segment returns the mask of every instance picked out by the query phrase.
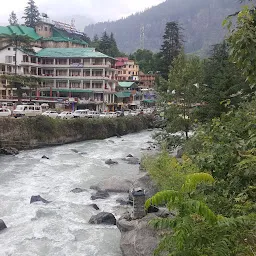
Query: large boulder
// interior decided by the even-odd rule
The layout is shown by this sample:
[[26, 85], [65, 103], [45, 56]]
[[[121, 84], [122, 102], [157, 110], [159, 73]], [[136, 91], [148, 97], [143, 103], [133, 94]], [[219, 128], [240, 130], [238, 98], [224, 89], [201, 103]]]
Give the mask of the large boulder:
[[100, 190], [95, 193], [93, 195], [92, 193], [91, 200], [104, 199], [108, 198], [110, 196], [108, 192], [104, 190]]
[[49, 160], [49, 157], [45, 156], [44, 154], [42, 157], [42, 159], [46, 159]]
[[98, 214], [91, 217], [89, 221], [90, 224], [99, 224], [112, 225], [116, 225], [116, 220], [115, 216], [112, 213], [102, 212]]
[[154, 251], [158, 245], [159, 239], [158, 231], [149, 225], [149, 221], [157, 217], [155, 214], [149, 214], [142, 219], [134, 220], [127, 220], [127, 218], [120, 218], [117, 222], [117, 226], [121, 233], [120, 245], [123, 256], [145, 256], [154, 255]]
[[115, 176], [111, 177], [102, 181], [95, 185], [90, 187], [91, 189], [100, 190], [106, 190], [104, 191], [119, 193], [128, 192], [131, 186], [132, 186], [132, 182], [128, 180], [118, 176]]
[[48, 201], [43, 198], [39, 195], [35, 196], [32, 196], [30, 200], [30, 204], [37, 202], [42, 202], [47, 204], [51, 202], [49, 201]]
[[0, 231], [7, 228], [7, 226], [6, 225], [2, 219], [0, 219]]
[[119, 163], [116, 161], [111, 160], [113, 159], [109, 159], [105, 161], [105, 164], [110, 165], [114, 165]]
[[19, 154], [19, 151], [17, 149], [10, 147], [6, 148], [0, 148], [0, 156], [1, 154], [6, 155], [15, 155]]

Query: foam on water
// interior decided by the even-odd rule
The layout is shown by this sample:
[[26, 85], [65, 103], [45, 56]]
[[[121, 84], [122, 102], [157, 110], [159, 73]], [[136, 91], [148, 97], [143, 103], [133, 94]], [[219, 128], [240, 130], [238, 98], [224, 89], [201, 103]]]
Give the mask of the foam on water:
[[[148, 146], [147, 142], [151, 136], [151, 132], [143, 132], [141, 133], [128, 135], [121, 138], [112, 138], [100, 141], [89, 141], [38, 150], [25, 151], [14, 157], [0, 157], [0, 218], [6, 222], [8, 228], [0, 233], [0, 256], [12, 255], [41, 256], [81, 256], [121, 256], [119, 245], [120, 233], [115, 226], [88, 225], [89, 218], [98, 212], [88, 205], [96, 203], [102, 211], [112, 212], [118, 218], [124, 209], [116, 203], [116, 198], [126, 196], [121, 194], [111, 194], [109, 199], [92, 201], [90, 198], [93, 191], [88, 188], [106, 178], [113, 176], [121, 176], [125, 178], [133, 178], [138, 172], [138, 166], [129, 165], [120, 159], [131, 153], [137, 157], [141, 156], [140, 148]], [[45, 205], [41, 203], [30, 204], [30, 196], [39, 195], [52, 203]], [[111, 167], [105, 164], [105, 160], [110, 158], [119, 162], [119, 164]], [[69, 191], [78, 187], [86, 189], [86, 191], [78, 194]], [[44, 155], [49, 156], [49, 160], [40, 158]], [[77, 153], [72, 150], [77, 150]]]

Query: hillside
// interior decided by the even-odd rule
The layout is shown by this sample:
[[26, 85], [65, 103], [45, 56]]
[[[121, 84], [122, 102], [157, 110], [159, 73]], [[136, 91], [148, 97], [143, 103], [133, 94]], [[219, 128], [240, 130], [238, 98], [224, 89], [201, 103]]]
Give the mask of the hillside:
[[164, 32], [165, 24], [169, 21], [177, 21], [184, 27], [184, 36], [186, 43], [186, 52], [194, 52], [202, 50], [207, 50], [209, 46], [222, 40], [225, 34], [222, 24], [223, 19], [229, 14], [232, 13], [239, 8], [239, 3], [235, 0], [168, 0], [158, 5], [146, 10], [143, 12], [132, 15], [126, 18], [111, 22], [103, 22], [91, 25], [85, 27], [85, 33], [92, 38], [96, 34], [101, 35], [104, 30], [108, 32], [113, 32], [117, 41], [120, 50], [129, 53], [133, 52], [140, 47], [140, 29], [143, 24], [145, 28], [145, 48], [155, 51], [159, 51], [162, 41], [162, 36]]

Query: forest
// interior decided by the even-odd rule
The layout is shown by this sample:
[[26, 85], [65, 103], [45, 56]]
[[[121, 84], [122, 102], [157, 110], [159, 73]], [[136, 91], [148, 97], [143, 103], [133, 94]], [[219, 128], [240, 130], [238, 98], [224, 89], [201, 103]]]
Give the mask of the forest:
[[139, 13], [137, 13], [126, 18], [111, 22], [103, 22], [86, 26], [84, 32], [92, 39], [96, 34], [100, 37], [105, 30], [109, 35], [112, 31], [117, 42], [118, 48], [123, 52], [129, 54], [141, 48], [140, 40], [141, 28], [144, 27], [145, 38], [144, 43], [144, 47], [154, 52], [159, 51], [162, 42], [161, 39], [167, 22], [176, 21], [184, 28], [185, 51], [190, 53], [193, 52], [200, 52], [201, 56], [207, 53], [209, 46], [221, 42], [224, 38], [226, 32], [221, 25], [223, 19], [228, 15], [238, 10], [240, 6], [239, 1], [233, 0], [168, 0], [163, 3]]

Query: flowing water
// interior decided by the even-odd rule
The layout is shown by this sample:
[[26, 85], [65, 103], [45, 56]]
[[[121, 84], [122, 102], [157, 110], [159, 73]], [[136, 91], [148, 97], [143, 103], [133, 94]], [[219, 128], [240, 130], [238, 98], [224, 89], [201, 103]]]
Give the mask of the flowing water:
[[[88, 188], [104, 179], [113, 176], [121, 176], [128, 179], [138, 175], [138, 166], [129, 165], [120, 159], [131, 153], [138, 158], [142, 155], [141, 148], [148, 146], [147, 142], [151, 139], [151, 132], [145, 131], [137, 134], [132, 134], [118, 138], [114, 138], [98, 141], [88, 141], [56, 147], [35, 150], [25, 151], [16, 156], [0, 156], [0, 219], [4, 220], [8, 228], [0, 233], [0, 255], [27, 256], [81, 256], [120, 256], [121, 252], [119, 248], [120, 232], [115, 226], [91, 225], [87, 223], [91, 216], [98, 213], [89, 204], [96, 203], [102, 211], [112, 212], [118, 217], [122, 211], [115, 200], [121, 195], [112, 194], [110, 198], [103, 200], [90, 201], [92, 191]], [[39, 195], [52, 202], [48, 204], [38, 203], [30, 204], [30, 196]], [[105, 160], [110, 158], [119, 162], [119, 164], [111, 167], [105, 164]], [[70, 192], [73, 188], [83, 188], [88, 190], [78, 194]], [[40, 158], [44, 155], [49, 156], [49, 160]], [[74, 149], [80, 153], [74, 153]]]

